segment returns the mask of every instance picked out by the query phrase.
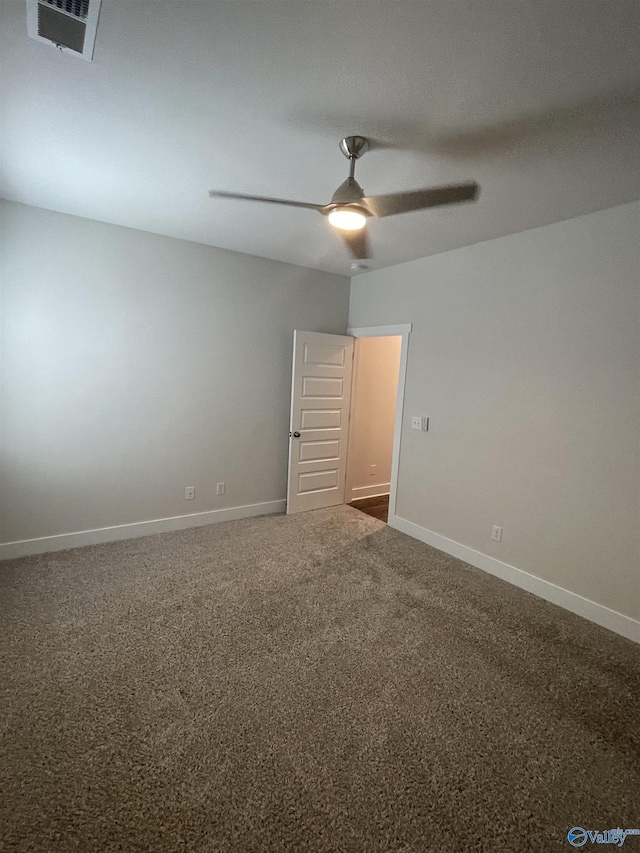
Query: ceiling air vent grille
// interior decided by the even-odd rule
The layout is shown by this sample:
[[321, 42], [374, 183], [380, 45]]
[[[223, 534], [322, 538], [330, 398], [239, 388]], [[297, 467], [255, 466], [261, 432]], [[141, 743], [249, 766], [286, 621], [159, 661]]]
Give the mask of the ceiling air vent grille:
[[92, 59], [101, 0], [27, 0], [27, 27], [29, 36], [39, 41], [56, 47], [60, 50], [83, 58], [88, 61]]
[[64, 12], [68, 15], [70, 15], [83, 21], [87, 19], [89, 7], [89, 0], [40, 0], [41, 4], [49, 6]]

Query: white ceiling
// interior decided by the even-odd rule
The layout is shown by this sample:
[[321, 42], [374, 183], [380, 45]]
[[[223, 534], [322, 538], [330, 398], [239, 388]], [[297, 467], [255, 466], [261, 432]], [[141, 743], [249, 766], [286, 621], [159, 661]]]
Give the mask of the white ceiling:
[[635, 0], [381, 0], [266, 0], [250, 3], [239, 0], [103, 0], [93, 64], [62, 53], [27, 38], [25, 0], [2, 0], [2, 195], [20, 202], [349, 275], [350, 259], [325, 219], [314, 212], [207, 198], [208, 188], [269, 195], [326, 203], [349, 167], [336, 145], [343, 134], [362, 133], [378, 142], [358, 165], [357, 178], [370, 194], [473, 179], [483, 188], [478, 204], [409, 214], [369, 223], [375, 258], [370, 267], [379, 268], [640, 198], [640, 65], [640, 4]]

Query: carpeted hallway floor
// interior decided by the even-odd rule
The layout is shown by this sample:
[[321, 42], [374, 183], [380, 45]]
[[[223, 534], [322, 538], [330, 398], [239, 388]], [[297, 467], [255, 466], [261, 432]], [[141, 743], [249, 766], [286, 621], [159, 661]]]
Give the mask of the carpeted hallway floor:
[[[0, 563], [2, 739], [0, 749], [0, 851], [115, 853], [306, 851], [370, 853], [568, 851], [567, 831], [576, 824], [589, 829], [640, 827], [640, 648], [618, 637], [405, 536], [348, 506], [295, 516], [265, 517]], [[629, 837], [624, 849], [640, 851], [640, 839]]]

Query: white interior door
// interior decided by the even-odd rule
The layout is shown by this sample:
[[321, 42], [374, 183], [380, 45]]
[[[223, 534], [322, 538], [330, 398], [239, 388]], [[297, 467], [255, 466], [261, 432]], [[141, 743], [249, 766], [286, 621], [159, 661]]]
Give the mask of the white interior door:
[[287, 504], [288, 514], [342, 504], [344, 500], [354, 339], [350, 337], [302, 331], [294, 331], [294, 340]]

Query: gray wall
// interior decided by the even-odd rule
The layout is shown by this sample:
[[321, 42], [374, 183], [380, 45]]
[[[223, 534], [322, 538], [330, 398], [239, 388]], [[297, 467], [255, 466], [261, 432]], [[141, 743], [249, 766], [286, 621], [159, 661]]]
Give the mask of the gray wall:
[[[640, 471], [639, 448], [640, 402], [640, 203], [634, 203], [360, 276], [352, 280], [350, 325], [354, 327], [411, 322], [397, 505], [397, 515], [638, 620], [640, 616]], [[430, 416], [429, 433], [409, 430], [411, 414]], [[493, 523], [505, 528], [501, 544], [489, 539]]]
[[[0, 541], [11, 541], [285, 498], [292, 342], [294, 328], [344, 334], [347, 322], [349, 282], [343, 277], [3, 201], [1, 214], [2, 380], [2, 443], [0, 501]], [[196, 485], [196, 500], [184, 501], [184, 486]], [[216, 498], [215, 483], [226, 481], [226, 496]]]

